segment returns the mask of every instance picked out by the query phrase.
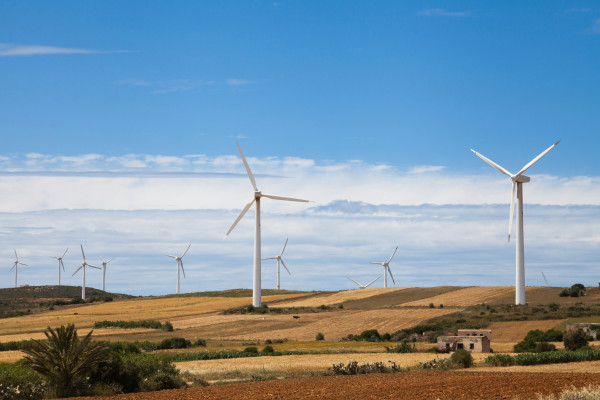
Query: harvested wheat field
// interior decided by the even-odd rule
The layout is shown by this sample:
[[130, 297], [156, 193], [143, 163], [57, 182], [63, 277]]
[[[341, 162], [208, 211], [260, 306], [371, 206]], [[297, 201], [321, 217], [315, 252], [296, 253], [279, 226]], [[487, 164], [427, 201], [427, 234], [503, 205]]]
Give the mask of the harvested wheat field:
[[497, 298], [505, 296], [510, 293], [514, 293], [514, 287], [466, 287], [468, 288], [460, 289], [428, 298], [402, 304], [402, 306], [427, 306], [431, 303], [437, 305], [442, 304], [445, 306], [468, 306], [490, 302]]
[[[173, 318], [214, 312], [229, 308], [238, 307], [251, 303], [251, 299], [243, 297], [174, 297], [172, 298], [144, 299], [135, 299], [116, 302], [86, 305], [79, 307], [46, 312], [46, 313], [3, 319], [0, 329], [0, 335], [22, 334], [42, 331], [48, 326], [57, 326], [75, 323], [78, 328], [92, 327], [95, 321], [110, 320], [142, 320], [146, 319], [163, 320], [169, 320]], [[302, 296], [304, 294], [288, 294], [284, 295], [263, 296], [264, 302], [282, 300]]]
[[566, 389], [600, 384], [600, 374], [582, 374], [562, 373], [546, 374], [524, 373], [480, 372], [447, 371], [443, 372], [417, 371], [406, 373], [358, 375], [359, 376], [335, 376], [311, 378], [301, 378], [234, 384], [146, 393], [87, 398], [91, 400], [206, 400], [227, 399], [246, 400], [281, 399], [301, 400], [310, 399], [336, 400], [341, 399], [355, 400], [362, 399], [376, 400], [381, 399], [441, 400], [472, 399], [488, 400], [497, 399], [513, 399], [517, 396], [522, 399], [534, 399], [538, 393], [546, 395], [557, 394]]
[[358, 334], [366, 329], [377, 329], [380, 333], [392, 332], [413, 326], [430, 318], [454, 312], [450, 309], [398, 309], [396, 310], [339, 311], [298, 314], [299, 318], [295, 319], [290, 314], [272, 314], [260, 315], [246, 314], [224, 315], [211, 315], [188, 318], [183, 318], [173, 321], [173, 326], [177, 329], [184, 329], [196, 336], [210, 339], [229, 340], [261, 340], [281, 338], [287, 338], [291, 340], [314, 340], [317, 333], [323, 333], [326, 339], [330, 340], [344, 337], [350, 334]]
[[[331, 368], [332, 364], [347, 363], [357, 360], [358, 364], [380, 362], [386, 363], [392, 361], [404, 368], [417, 366], [421, 363], [438, 358], [449, 358], [450, 354], [418, 353], [409, 353], [405, 354], [393, 353], [361, 353], [359, 354], [331, 354], [272, 356], [198, 361], [180, 362], [175, 365], [182, 371], [189, 372], [200, 375], [229, 373], [235, 371], [250, 372], [250, 373], [264, 370], [278, 372], [298, 372], [314, 370], [322, 371]], [[476, 363], [486, 358], [488, 354], [477, 353], [473, 355]]]
[[0, 363], [12, 363], [17, 361], [24, 357], [26, 355], [22, 352], [17, 350], [18, 351], [4, 351], [0, 352]]
[[275, 306], [280, 308], [289, 307], [317, 307], [321, 305], [335, 305], [346, 301], [362, 299], [386, 293], [396, 292], [407, 289], [402, 287], [390, 287], [386, 288], [372, 288], [348, 290], [334, 293], [315, 296], [306, 299], [302, 299], [279, 303]]

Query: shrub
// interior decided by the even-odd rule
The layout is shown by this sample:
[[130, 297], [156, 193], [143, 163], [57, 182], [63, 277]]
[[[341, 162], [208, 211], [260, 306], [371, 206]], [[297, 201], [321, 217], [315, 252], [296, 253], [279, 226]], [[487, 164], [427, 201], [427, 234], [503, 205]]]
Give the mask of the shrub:
[[358, 339], [362, 341], [377, 342], [381, 340], [381, 336], [377, 330], [375, 329], [369, 329], [371, 330], [366, 330], [361, 333]]
[[456, 350], [458, 351], [454, 352], [450, 358], [451, 361], [459, 366], [463, 368], [468, 368], [472, 366], [473, 364], [473, 358], [470, 352], [469, 352], [465, 350]]
[[48, 379], [51, 385], [55, 387], [59, 396], [67, 396], [76, 393], [76, 388], [95, 366], [107, 358], [108, 347], [103, 343], [91, 343], [91, 330], [83, 340], [79, 339], [74, 325], [70, 323], [67, 327], [63, 326], [55, 329], [48, 327], [44, 332], [47, 338], [44, 342], [35, 340], [32, 348], [25, 350], [26, 356], [23, 364]]
[[271, 344], [274, 342], [270, 339], [266, 339], [265, 342], [265, 344]]
[[441, 359], [438, 358], [422, 363], [419, 364], [419, 368], [428, 370], [432, 369], [439, 370], [447, 370], [452, 369], [456, 367], [456, 364], [454, 363], [449, 359]]
[[206, 340], [202, 339], [197, 339], [193, 344], [194, 347], [206, 347]]
[[496, 355], [489, 356], [486, 358], [485, 363], [489, 365], [496, 366], [507, 366], [514, 365], [514, 360], [512, 356], [505, 354], [494, 354]]
[[191, 341], [184, 338], [178, 337], [174, 337], [176, 338], [169, 338], [165, 339], [160, 343], [159, 348], [160, 349], [183, 349], [188, 348], [192, 346]]
[[567, 350], [573, 351], [587, 346], [588, 344], [585, 333], [580, 329], [576, 329], [570, 330], [564, 335], [564, 345]]
[[250, 347], [246, 347], [243, 351], [245, 353], [258, 354], [258, 350], [257, 347], [251, 346]]
[[390, 366], [388, 367], [382, 362], [367, 363], [360, 365], [356, 361], [352, 361], [346, 365], [343, 363], [337, 364], [333, 364], [332, 370], [335, 375], [354, 375], [372, 373], [383, 373], [398, 372], [405, 371], [400, 367], [394, 362], [389, 360]]
[[272, 353], [274, 352], [274, 348], [272, 346], [268, 345], [266, 346], [262, 349], [262, 353]]
[[414, 344], [410, 344], [405, 340], [393, 347], [384, 347], [386, 348], [386, 352], [391, 353], [409, 353], [416, 352], [416, 348]]
[[316, 334], [316, 339], [317, 341], [321, 341], [325, 339], [324, 334], [319, 332], [319, 333]]
[[4, 363], [0, 363], [0, 398], [4, 400], [37, 400], [42, 398], [47, 388], [47, 384], [40, 375], [28, 368], [23, 366], [23, 360], [13, 364]]
[[429, 308], [435, 308], [435, 307], [434, 303], [429, 303]]
[[544, 332], [540, 330], [533, 330], [529, 331], [524, 340], [518, 343], [514, 347], [514, 352], [522, 353], [523, 352], [538, 352], [551, 351], [555, 350], [555, 346], [548, 343], [546, 343], [551, 341], [555, 342], [563, 340], [563, 332], [553, 329]]

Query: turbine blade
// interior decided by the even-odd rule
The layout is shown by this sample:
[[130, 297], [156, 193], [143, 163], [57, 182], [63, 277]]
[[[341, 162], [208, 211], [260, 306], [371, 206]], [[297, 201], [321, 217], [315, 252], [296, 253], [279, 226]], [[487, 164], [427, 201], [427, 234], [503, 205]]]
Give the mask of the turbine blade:
[[271, 199], [288, 201], [303, 202], [310, 202], [307, 200], [279, 196], [264, 194], [261, 195], [264, 197], [271, 198]]
[[291, 273], [290, 271], [284, 262], [282, 258], [281, 260], [280, 258], [281, 262], [286, 270], [291, 277]]
[[107, 264], [114, 260], [114, 257], [112, 258], [108, 261], [106, 262]]
[[396, 252], [398, 248], [398, 247], [397, 245], [392, 255], [388, 261], [387, 263], [389, 264], [396, 253]]
[[394, 284], [395, 284], [395, 281], [393, 275], [391, 271], [391, 269], [388, 264], [387, 271], [389, 272], [390, 276], [391, 277]]
[[165, 255], [172, 258], [177, 259], [177, 256], [169, 255]]
[[191, 246], [191, 242], [188, 247], [182, 255], [181, 258], [183, 258], [186, 254]]
[[379, 276], [375, 279], [366, 285], [365, 284], [365, 288], [368, 287], [382, 277], [384, 275], [381, 275]]
[[30, 265], [21, 262], [17, 263], [24, 266], [28, 266]]
[[179, 262], [183, 273], [184, 278], [186, 277], [185, 274], [184, 266], [182, 261], [180, 258]]
[[271, 257], [267, 258], [261, 258], [261, 260], [267, 260], [272, 259], [276, 260], [278, 258], [276, 257]]
[[102, 268], [86, 263], [85, 265], [93, 268], [100, 269]]
[[9, 272], [13, 270], [14, 269], [16, 269], [14, 268], [18, 265], [14, 264], [13, 265], [13, 266], [10, 270]]
[[68, 248], [67, 248], [61, 257], [62, 258], [65, 256], [68, 250]]
[[356, 284], [360, 287], [363, 287], [363, 285], [362, 285], [356, 281], [351, 278], [347, 276], [345, 277], [350, 280]]
[[85, 263], [85, 254], [82, 246], [80, 243], [83, 259]]
[[514, 216], [514, 212], [516, 193], [516, 187], [517, 183], [513, 181], [512, 188], [511, 198], [510, 209], [509, 218], [508, 239], [509, 243], [510, 241], [510, 236], [512, 231], [512, 227]]
[[248, 175], [255, 191], [258, 192], [258, 190], [255, 179], [248, 164], [239, 144], [236, 141], [236, 146], [237, 146]]
[[225, 236], [228, 236], [229, 234], [235, 227], [254, 203], [256, 199], [254, 198], [251, 202], [246, 205], [233, 224], [228, 231]]
[[83, 265], [79, 267], [72, 275], [73, 276], [83, 268]]
[[558, 141], [552, 145], [544, 151], [531, 161], [519, 171], [516, 175], [519, 176], [538, 161], [561, 141]]
[[286, 248], [288, 242], [288, 238], [286, 238], [286, 241], [282, 250], [279, 256], [281, 257], [283, 254]]
[[18, 256], [15, 248], [14, 250], [15, 256], [18, 261]]
[[511, 176], [513, 175], [508, 171], [502, 167], [486, 157], [472, 149], [470, 150], [475, 153], [477, 156], [500, 172], [506, 175]]
[[64, 272], [65, 270], [64, 264], [61, 258], [60, 263], [60, 267], [61, 265]]
[[370, 264], [374, 264], [383, 266], [386, 264], [382, 262], [370, 262]]

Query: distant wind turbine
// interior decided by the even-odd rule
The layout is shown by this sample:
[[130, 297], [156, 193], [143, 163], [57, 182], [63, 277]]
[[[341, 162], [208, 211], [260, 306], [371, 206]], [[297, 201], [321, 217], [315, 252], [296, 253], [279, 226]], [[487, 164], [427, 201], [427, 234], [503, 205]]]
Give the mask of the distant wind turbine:
[[283, 249], [279, 255], [274, 257], [264, 258], [261, 260], [267, 260], [272, 259], [277, 260], [277, 290], [280, 290], [280, 264], [283, 264], [284, 268], [285, 268], [289, 275], [291, 275], [291, 272], [290, 272], [282, 258], [282, 256], [286, 248], [288, 242], [287, 238], [283, 248]]
[[550, 286], [547, 279], [546, 278], [544, 273], [542, 270], [542, 274], [546, 284], [546, 286], [550, 287], [548, 286]]
[[246, 205], [226, 234], [227, 237], [229, 234], [252, 206], [256, 202], [255, 223], [255, 237], [254, 258], [253, 281], [253, 306], [257, 307], [261, 307], [261, 238], [260, 215], [260, 203], [261, 197], [266, 197], [271, 199], [278, 200], [301, 202], [309, 202], [307, 200], [264, 194], [258, 190], [255, 179], [241, 149], [238, 143], [236, 142], [240, 154], [250, 180], [254, 189], [254, 197], [252, 201]]
[[71, 275], [73, 276], [78, 272], [83, 269], [82, 278], [82, 299], [85, 300], [86, 298], [85, 293], [86, 285], [85, 287], [86, 270], [86, 266], [91, 267], [97, 269], [102, 269], [98, 267], [90, 264], [86, 262], [85, 254], [82, 245], [80, 245], [82, 253], [83, 261], [82, 265]]
[[114, 260], [114, 257], [107, 261], [103, 261], [105, 260], [101, 258], [102, 262], [101, 263], [103, 271], [103, 277], [102, 286], [102, 290], [105, 291], [105, 282], [106, 268], [107, 264]]
[[522, 184], [530, 181], [530, 177], [523, 175], [523, 173], [538, 161], [561, 141], [557, 141], [527, 164], [516, 174], [512, 174], [504, 168], [472, 149], [470, 150], [485, 162], [500, 172], [510, 177], [512, 184], [508, 234], [508, 241], [510, 241], [510, 237], [512, 230], [512, 225], [514, 217], [514, 211], [515, 199], [517, 202], [516, 255], [516, 272], [515, 305], [526, 305], [525, 282], [524, 249], [523, 212], [523, 195]]
[[13, 266], [10, 270], [11, 272], [14, 268], [15, 270], [15, 280], [14, 287], [17, 288], [18, 270], [18, 265], [27, 266], [29, 266], [27, 264], [23, 263], [18, 260], [18, 256], [16, 250], [14, 250], [15, 256], [16, 258], [14, 262]]
[[398, 246], [397, 246], [389, 260], [386, 262], [370, 262], [370, 264], [375, 264], [383, 266], [384, 270], [384, 287], [388, 288], [388, 283], [387, 276], [388, 272], [392, 280], [395, 285], [395, 281], [389, 265], [396, 252], [398, 248]]
[[360, 284], [360, 283], [347, 276], [345, 277], [350, 280], [359, 286], [359, 289], [363, 289], [367, 288], [372, 284], [384, 275], [381, 275], [377, 277], [377, 278], [365, 285]]
[[58, 286], [62, 285], [61, 284], [61, 268], [62, 266], [62, 270], [65, 271], [63, 260], [63, 259], [66, 254], [68, 250], [68, 247], [63, 254], [62, 256], [56, 257], [51, 257], [59, 261], [58, 262]]
[[167, 256], [177, 260], [177, 282], [176, 293], [180, 295], [180, 268], [183, 273], [184, 279], [185, 277], [185, 273], [183, 264], [182, 259], [186, 254], [191, 246], [191, 242], [188, 247], [185, 251], [181, 256], [167, 255]]

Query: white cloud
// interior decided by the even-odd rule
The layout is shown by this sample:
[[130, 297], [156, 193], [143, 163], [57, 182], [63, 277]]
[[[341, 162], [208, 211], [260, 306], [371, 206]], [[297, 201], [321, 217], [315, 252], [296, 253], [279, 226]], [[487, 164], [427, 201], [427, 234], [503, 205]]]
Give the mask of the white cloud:
[[422, 166], [417, 166], [413, 167], [408, 171], [411, 173], [419, 174], [423, 173], [434, 172], [438, 172], [444, 169], [446, 167], [442, 166], [430, 166], [424, 165]]
[[71, 54], [89, 54], [110, 53], [115, 51], [109, 51], [111, 52], [76, 48], [69, 48], [40, 45], [22, 45], [6, 43], [0, 43], [0, 56], [23, 56], [46, 55], [57, 55], [62, 54], [66, 55]]
[[231, 79], [227, 79], [226, 82], [228, 85], [237, 86], [247, 85], [254, 84], [257, 82], [253, 80], [241, 79], [229, 78]]
[[470, 12], [466, 11], [448, 11], [444, 9], [438, 8], [435, 8], [431, 9], [425, 9], [418, 12], [418, 15], [423, 16], [437, 16], [458, 17], [466, 17], [470, 15]]

